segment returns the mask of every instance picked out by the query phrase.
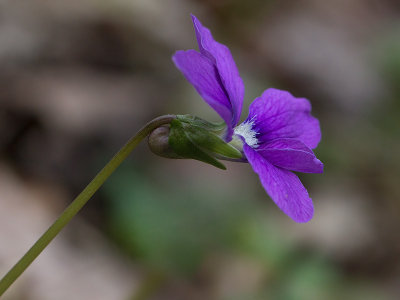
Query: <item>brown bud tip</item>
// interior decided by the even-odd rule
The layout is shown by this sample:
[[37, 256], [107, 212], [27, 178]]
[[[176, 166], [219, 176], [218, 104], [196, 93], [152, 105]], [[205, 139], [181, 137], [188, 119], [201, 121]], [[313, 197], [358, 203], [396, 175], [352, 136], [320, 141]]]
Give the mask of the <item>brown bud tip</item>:
[[165, 125], [155, 129], [149, 136], [148, 139], [148, 144], [151, 151], [155, 154], [162, 157], [169, 158], [181, 158], [180, 156], [176, 154], [170, 146], [169, 143], [169, 139], [170, 129], [169, 125]]

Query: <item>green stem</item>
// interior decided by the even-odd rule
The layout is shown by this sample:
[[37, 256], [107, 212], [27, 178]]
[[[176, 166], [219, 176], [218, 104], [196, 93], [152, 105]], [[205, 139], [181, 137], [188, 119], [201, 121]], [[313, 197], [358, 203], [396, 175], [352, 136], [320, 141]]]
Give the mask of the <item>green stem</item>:
[[10, 270], [0, 281], [0, 296], [4, 294], [4, 293], [9, 287], [26, 269], [69, 222], [80, 210], [113, 172], [128, 156], [135, 147], [147, 136], [155, 129], [163, 125], [170, 123], [177, 116], [171, 115], [167, 115], [156, 118], [148, 123], [134, 135], [104, 167], [85, 188], [62, 213], [58, 218], [15, 265]]

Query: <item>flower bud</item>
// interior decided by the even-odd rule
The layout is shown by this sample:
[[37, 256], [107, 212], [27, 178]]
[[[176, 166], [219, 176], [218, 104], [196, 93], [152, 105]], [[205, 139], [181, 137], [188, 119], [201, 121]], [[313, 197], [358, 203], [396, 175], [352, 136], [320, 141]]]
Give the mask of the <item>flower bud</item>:
[[175, 158], [173, 159], [181, 158], [183, 158], [176, 154], [169, 144], [170, 125], [165, 125], [155, 129], [149, 136], [148, 139], [148, 145], [151, 151], [155, 154], [162, 157], [169, 158]]

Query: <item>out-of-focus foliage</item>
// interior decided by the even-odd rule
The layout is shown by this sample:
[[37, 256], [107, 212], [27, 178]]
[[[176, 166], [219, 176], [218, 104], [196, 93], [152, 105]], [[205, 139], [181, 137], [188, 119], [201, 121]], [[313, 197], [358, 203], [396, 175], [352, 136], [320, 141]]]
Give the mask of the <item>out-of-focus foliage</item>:
[[[206, 187], [202, 185], [187, 186], [183, 185], [178, 188], [159, 184], [157, 189], [153, 188], [155, 183], [131, 168], [126, 168], [111, 180], [107, 185], [110, 198], [109, 204], [110, 224], [112, 233], [121, 244], [132, 254], [142, 258], [151, 266], [162, 271], [195, 272], [209, 251], [215, 251], [220, 247], [226, 244], [233, 232], [234, 226], [241, 218], [240, 210], [244, 204], [238, 201], [233, 193], [229, 194], [218, 191], [218, 185]], [[214, 203], [217, 196], [219, 203]]]
[[232, 286], [229, 294], [218, 299], [358, 299], [387, 299], [384, 293], [373, 287], [366, 281], [348, 277], [325, 256], [305, 247], [300, 247], [280, 228], [272, 220], [268, 220], [264, 213], [260, 213], [258, 204], [246, 198], [246, 193], [235, 187], [228, 191], [222, 191], [209, 184], [205, 190], [202, 183], [198, 182], [189, 187], [182, 186], [178, 189], [171, 189], [170, 185], [161, 182], [155, 190], [152, 182], [130, 166], [125, 166], [106, 186], [107, 193], [110, 197], [110, 201], [107, 205], [110, 217], [110, 234], [120, 246], [143, 265], [158, 273], [179, 276], [195, 276], [208, 257], [228, 254], [236, 259], [249, 261], [256, 266], [256, 290]]

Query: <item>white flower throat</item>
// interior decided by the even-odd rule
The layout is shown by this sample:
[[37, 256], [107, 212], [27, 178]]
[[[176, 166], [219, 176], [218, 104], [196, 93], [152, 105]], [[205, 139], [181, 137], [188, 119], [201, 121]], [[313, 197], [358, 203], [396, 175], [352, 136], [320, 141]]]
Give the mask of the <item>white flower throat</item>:
[[256, 118], [252, 118], [250, 121], [241, 123], [241, 124], [234, 128], [234, 134], [239, 135], [244, 138], [245, 141], [247, 145], [251, 146], [253, 148], [257, 148], [258, 146], [258, 140], [255, 135], [259, 134], [254, 130], [253, 131], [254, 119]]

